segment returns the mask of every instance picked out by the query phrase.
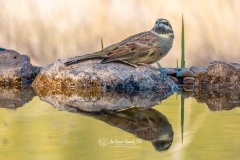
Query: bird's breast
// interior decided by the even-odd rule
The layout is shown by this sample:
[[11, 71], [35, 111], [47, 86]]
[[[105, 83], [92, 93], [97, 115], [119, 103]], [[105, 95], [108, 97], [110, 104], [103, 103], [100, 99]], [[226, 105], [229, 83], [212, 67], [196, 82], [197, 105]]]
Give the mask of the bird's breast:
[[[160, 37], [158, 40], [157, 44], [152, 47], [149, 53], [149, 59], [151, 59], [151, 60], [156, 62], [163, 58], [169, 51], [171, 49], [173, 41], [173, 39], [171, 38]], [[155, 62], [150, 62], [153, 63]]]
[[169, 37], [160, 37], [159, 40], [159, 48], [161, 53], [163, 53], [167, 54], [168, 52], [172, 47], [173, 39]]

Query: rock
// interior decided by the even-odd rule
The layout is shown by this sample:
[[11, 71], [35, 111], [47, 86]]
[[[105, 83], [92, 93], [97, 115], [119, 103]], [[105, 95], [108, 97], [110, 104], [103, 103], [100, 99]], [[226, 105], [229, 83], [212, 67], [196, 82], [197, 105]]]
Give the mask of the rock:
[[215, 62], [211, 62], [207, 69], [204, 71], [197, 73], [195, 79], [194, 97], [198, 100], [198, 102], [206, 103], [211, 111], [228, 110], [235, 108], [240, 106], [240, 91], [239, 93], [240, 87], [240, 64], [234, 63], [230, 63], [219, 61], [213, 61]]
[[195, 66], [193, 66], [189, 68], [191, 69], [190, 70], [195, 74], [203, 71], [207, 69], [203, 68], [197, 67]]
[[164, 74], [159, 71], [158, 70], [142, 66], [134, 68], [134, 67], [121, 63], [111, 63], [101, 64], [100, 62], [101, 60], [96, 59], [94, 60], [89, 60], [69, 66], [62, 64], [68, 60], [60, 60], [45, 67], [41, 71], [37, 76], [33, 83], [34, 88], [47, 88], [45, 89], [54, 88], [90, 88], [94, 88], [100, 91], [108, 91], [112, 90], [129, 91], [129, 92], [136, 91], [144, 91], [148, 90], [155, 91], [167, 91], [176, 89], [176, 86], [174, 82]]
[[[188, 78], [192, 80], [193, 81], [194, 81], [195, 73], [194, 73], [188, 68], [160, 68], [160, 72], [161, 71], [166, 74], [178, 85], [186, 84], [182, 81], [186, 78]], [[193, 82], [192, 83], [193, 85]]]
[[194, 84], [194, 80], [196, 80], [192, 77], [185, 77], [183, 80], [184, 85], [193, 85]]
[[1, 48], [0, 47], [0, 51], [5, 51], [7, 49]]
[[182, 69], [179, 71], [178, 71], [176, 76], [179, 77], [183, 77], [181, 78], [188, 77], [194, 77], [195, 75], [193, 72], [188, 69], [184, 69], [186, 68]]
[[26, 55], [21, 55], [17, 52], [12, 50], [8, 50], [2, 49], [0, 51], [0, 86], [5, 86], [16, 85], [20, 86], [23, 84], [32, 82], [40, 70], [40, 67], [33, 66], [30, 62], [30, 58]]
[[163, 68], [163, 71], [164, 69], [168, 76], [169, 75], [176, 75], [179, 69], [175, 68]]
[[235, 87], [240, 88], [240, 64], [234, 63], [230, 63], [219, 61], [215, 61], [211, 62], [207, 69], [204, 71], [197, 73], [195, 77], [195, 86], [199, 87], [203, 86], [212, 87], [220, 87], [220, 88], [224, 87], [231, 88]]
[[168, 77], [171, 78], [177, 85], [179, 82], [179, 81], [176, 77], [170, 76]]

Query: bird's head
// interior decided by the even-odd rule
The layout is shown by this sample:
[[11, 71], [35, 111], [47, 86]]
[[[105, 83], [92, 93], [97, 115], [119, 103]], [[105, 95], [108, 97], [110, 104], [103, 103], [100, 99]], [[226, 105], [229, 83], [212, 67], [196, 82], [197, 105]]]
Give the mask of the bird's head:
[[160, 18], [162, 19], [157, 19], [155, 24], [151, 31], [160, 36], [169, 37], [174, 38], [174, 33], [171, 25], [169, 21], [165, 19], [164, 19]]

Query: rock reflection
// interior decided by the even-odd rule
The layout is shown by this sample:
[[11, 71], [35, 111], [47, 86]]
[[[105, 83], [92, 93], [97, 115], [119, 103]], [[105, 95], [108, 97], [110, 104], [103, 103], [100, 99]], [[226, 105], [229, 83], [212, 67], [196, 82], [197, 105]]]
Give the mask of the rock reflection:
[[238, 89], [236, 88], [223, 87], [215, 86], [207, 86], [209, 87], [201, 88], [195, 88], [194, 91], [194, 98], [196, 98], [199, 103], [206, 103], [208, 107], [211, 111], [230, 110], [236, 107], [240, 107], [240, 93]]
[[34, 89], [41, 100], [49, 103], [61, 109], [67, 109], [68, 106], [74, 107], [79, 110], [91, 112], [95, 112], [103, 110], [118, 110], [128, 108], [133, 106], [137, 108], [146, 109], [156, 105], [161, 101], [165, 99], [169, 96], [174, 93], [173, 91], [167, 92], [151, 92], [153, 91], [145, 92], [134, 92], [130, 93], [116, 92], [99, 92], [99, 90], [89, 89], [85, 90], [81, 89], [74, 89], [64, 88], [66, 89], [52, 90], [42, 90]]
[[161, 101], [171, 95], [173, 92], [168, 93], [158, 92], [159, 93], [153, 92], [122, 93], [112, 92], [99, 92], [96, 90], [85, 90], [85, 91], [81, 89], [77, 90], [66, 89], [56, 90], [37, 90], [36, 88], [36, 92], [40, 98], [40, 99], [53, 105], [61, 110], [65, 110], [82, 114], [93, 117], [106, 123], [112, 126], [117, 127], [123, 130], [136, 135], [138, 137], [144, 140], [150, 141], [152, 143], [156, 150], [160, 151], [168, 149], [171, 145], [173, 140], [173, 132], [172, 127], [165, 116], [156, 110], [149, 108], [156, 105]]
[[26, 103], [32, 100], [32, 98], [36, 95], [34, 91], [31, 87], [27, 86], [23, 87], [16, 87], [18, 88], [10, 87], [6, 87], [0, 86], [0, 108], [17, 109], [15, 108], [21, 107]]
[[131, 133], [135, 135], [139, 138], [145, 140], [150, 141], [155, 148], [156, 150], [160, 151], [167, 150], [171, 145], [173, 141], [173, 137], [174, 135], [171, 124], [169, 122], [167, 118], [161, 113], [154, 109], [140, 110], [136, 108], [130, 108], [123, 110], [117, 111], [103, 110], [99, 112], [84, 112], [74, 107], [67, 107], [68, 111], [72, 112], [76, 112], [89, 116], [91, 116], [106, 123], [110, 125], [121, 129], [127, 132]]

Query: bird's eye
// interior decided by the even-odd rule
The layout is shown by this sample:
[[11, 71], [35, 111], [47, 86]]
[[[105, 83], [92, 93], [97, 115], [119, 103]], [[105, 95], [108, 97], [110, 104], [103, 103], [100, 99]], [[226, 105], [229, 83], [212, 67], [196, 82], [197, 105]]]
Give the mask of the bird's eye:
[[164, 25], [169, 26], [169, 23], [167, 22], [163, 22]]

